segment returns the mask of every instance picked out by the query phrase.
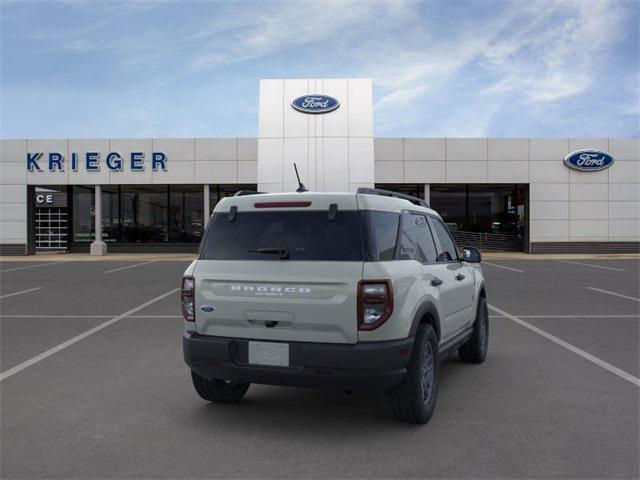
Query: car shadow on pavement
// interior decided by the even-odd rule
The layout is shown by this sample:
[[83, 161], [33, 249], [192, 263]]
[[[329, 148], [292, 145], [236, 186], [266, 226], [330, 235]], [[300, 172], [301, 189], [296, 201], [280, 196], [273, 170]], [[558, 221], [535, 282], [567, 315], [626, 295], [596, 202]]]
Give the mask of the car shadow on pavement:
[[[280, 434], [288, 436], [300, 434], [306, 436], [317, 434], [321, 436], [340, 433], [341, 438], [350, 436], [359, 437], [363, 434], [386, 430], [394, 426], [399, 430], [412, 430], [419, 425], [397, 422], [386, 402], [385, 394], [348, 393], [330, 390], [256, 385], [252, 385], [240, 404], [230, 405], [211, 404], [203, 401], [187, 410], [190, 422], [199, 429], [224, 429], [228, 427], [261, 432], [276, 436]], [[445, 402], [453, 384], [464, 382], [462, 377], [472, 375], [468, 365], [462, 363], [457, 356], [453, 356], [441, 365], [441, 382], [438, 402]], [[437, 419], [439, 411], [445, 410], [437, 407], [431, 423]]]

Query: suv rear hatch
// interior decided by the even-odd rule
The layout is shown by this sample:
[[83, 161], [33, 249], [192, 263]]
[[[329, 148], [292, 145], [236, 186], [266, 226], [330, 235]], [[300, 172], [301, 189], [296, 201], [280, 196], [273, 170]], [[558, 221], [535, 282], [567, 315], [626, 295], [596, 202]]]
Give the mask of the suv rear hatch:
[[271, 340], [338, 343], [357, 343], [357, 285], [362, 276], [363, 250], [356, 196], [352, 194], [303, 193], [299, 194], [257, 195], [226, 198], [218, 204], [200, 248], [200, 255], [194, 273], [196, 281], [195, 297], [196, 331], [203, 335]]

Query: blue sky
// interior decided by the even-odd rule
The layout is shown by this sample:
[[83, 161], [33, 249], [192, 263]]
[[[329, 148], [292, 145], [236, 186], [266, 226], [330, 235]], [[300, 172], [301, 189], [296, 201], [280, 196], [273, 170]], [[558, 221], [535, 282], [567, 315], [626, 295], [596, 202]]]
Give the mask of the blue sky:
[[1, 134], [2, 138], [101, 137], [208, 137], [257, 135], [258, 82], [260, 78], [329, 78], [362, 77], [374, 79], [375, 136], [524, 137], [640, 137], [639, 1], [633, 0], [500, 1], [382, 2], [165, 2], [15, 1], [1, 0]]

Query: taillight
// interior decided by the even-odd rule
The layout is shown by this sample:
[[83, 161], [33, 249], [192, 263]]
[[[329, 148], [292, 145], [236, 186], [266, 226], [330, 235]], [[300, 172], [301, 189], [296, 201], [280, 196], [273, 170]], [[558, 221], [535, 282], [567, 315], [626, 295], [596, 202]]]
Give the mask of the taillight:
[[195, 277], [182, 277], [181, 300], [182, 314], [185, 321], [189, 321], [194, 322], [195, 320], [194, 293], [195, 287]]
[[385, 322], [391, 315], [393, 311], [393, 294], [391, 282], [388, 280], [365, 280], [358, 283], [358, 330], [372, 330], [377, 328]]

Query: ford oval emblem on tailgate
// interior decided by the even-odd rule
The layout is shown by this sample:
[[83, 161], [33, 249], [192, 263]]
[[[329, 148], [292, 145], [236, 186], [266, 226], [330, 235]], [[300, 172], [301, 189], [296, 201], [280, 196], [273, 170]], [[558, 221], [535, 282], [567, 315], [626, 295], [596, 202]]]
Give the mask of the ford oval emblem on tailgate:
[[215, 309], [216, 308], [210, 305], [201, 305], [200, 309], [205, 312], [213, 312]]

